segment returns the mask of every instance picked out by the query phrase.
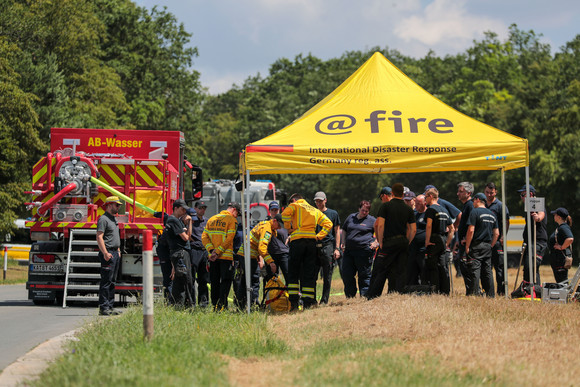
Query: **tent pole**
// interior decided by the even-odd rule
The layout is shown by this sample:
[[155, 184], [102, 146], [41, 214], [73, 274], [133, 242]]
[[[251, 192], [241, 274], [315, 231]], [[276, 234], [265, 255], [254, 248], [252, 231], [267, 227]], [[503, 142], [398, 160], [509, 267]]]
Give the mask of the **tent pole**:
[[509, 299], [508, 286], [508, 271], [507, 248], [507, 222], [506, 215], [505, 178], [505, 168], [501, 168], [501, 175], [502, 197], [502, 239], [503, 255], [504, 277], [504, 289], [505, 297]]
[[529, 166], [525, 166], [526, 192], [525, 204], [526, 212], [526, 217], [528, 241], [528, 247], [527, 245], [528, 252], [529, 274], [530, 281], [531, 285], [531, 300], [533, 301], [535, 296], [534, 285], [535, 280], [533, 271], [534, 265], [533, 266], [532, 256], [534, 247], [529, 245], [532, 243], [532, 233], [531, 220], [530, 203], [530, 199]]
[[251, 268], [250, 245], [250, 239], [248, 235], [250, 231], [250, 197], [249, 193], [250, 183], [250, 174], [249, 170], [246, 170], [246, 177], [245, 182], [247, 185], [245, 193], [246, 193], [245, 208], [244, 207], [245, 216], [243, 217], [244, 221], [244, 256], [245, 268], [244, 272], [246, 285], [247, 309], [247, 313], [250, 314], [251, 308], [251, 294], [252, 290], [251, 285]]

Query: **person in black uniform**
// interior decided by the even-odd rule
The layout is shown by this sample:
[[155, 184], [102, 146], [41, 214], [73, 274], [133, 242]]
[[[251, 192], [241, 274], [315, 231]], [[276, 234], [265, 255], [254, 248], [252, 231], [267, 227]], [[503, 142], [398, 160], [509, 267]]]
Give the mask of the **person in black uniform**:
[[468, 227], [467, 224], [470, 214], [474, 207], [473, 204], [472, 196], [474, 189], [473, 184], [465, 181], [458, 184], [458, 189], [457, 194], [458, 198], [463, 204], [462, 212], [459, 216], [459, 220], [457, 228], [457, 241], [456, 246], [458, 253], [458, 263], [459, 271], [463, 277], [467, 294], [473, 293], [472, 287], [476, 287], [479, 288], [479, 284], [474, 282], [471, 276], [471, 271], [466, 264], [465, 243], [465, 239]]
[[407, 285], [415, 285], [424, 284], [425, 272], [425, 243], [426, 221], [426, 208], [425, 195], [421, 194], [414, 198], [416, 229], [416, 233], [414, 238], [409, 246], [409, 252], [407, 274], [408, 278]]
[[572, 257], [571, 246], [574, 240], [571, 228], [572, 220], [566, 208], [561, 207], [556, 210], [551, 212], [557, 225], [555, 232], [549, 237], [549, 245], [552, 253], [550, 261], [554, 276], [555, 282], [559, 283], [568, 280], [568, 270], [571, 266], [571, 261], [566, 262], [566, 257]]
[[197, 282], [197, 301], [199, 306], [206, 307], [209, 305], [209, 293], [208, 289], [209, 277], [209, 273], [207, 269], [208, 265], [208, 254], [202, 243], [201, 236], [208, 220], [204, 215], [208, 205], [202, 201], [196, 201], [194, 205], [195, 215], [192, 215], [192, 229], [190, 242], [191, 250], [192, 279]]
[[[340, 258], [340, 218], [338, 212], [326, 206], [327, 200], [326, 194], [321, 191], [315, 194], [314, 201], [318, 209], [332, 221], [332, 227], [330, 231], [322, 240], [317, 242], [317, 249], [318, 259], [317, 263], [318, 267], [317, 271], [322, 270], [323, 286], [322, 295], [319, 304], [328, 304], [330, 293], [333, 272], [336, 260]], [[320, 231], [321, 227], [317, 225], [316, 232]]]
[[[272, 239], [268, 247], [268, 252], [272, 257], [277, 269], [276, 273], [272, 273], [270, 265], [266, 265], [266, 275], [264, 278], [264, 287], [268, 281], [272, 278], [274, 274], [279, 275], [281, 272], [284, 277], [284, 281], [286, 284], [288, 273], [289, 249], [286, 243], [288, 239], [288, 232], [283, 226], [276, 231], [276, 237]], [[275, 200], [269, 203], [270, 219], [280, 213], [280, 209], [279, 205]]]
[[369, 215], [371, 205], [369, 201], [364, 200], [359, 203], [359, 211], [348, 216], [342, 226], [342, 232], [341, 241], [344, 252], [343, 263], [343, 273], [344, 293], [347, 298], [352, 298], [356, 296], [357, 290], [357, 282], [355, 277], [358, 275], [358, 288], [361, 297], [366, 296], [370, 282], [372, 263], [372, 257], [378, 246], [378, 242], [373, 235], [373, 228], [376, 220], [373, 216]]
[[[546, 211], [530, 212], [531, 221], [535, 223], [536, 235], [535, 234], [536, 244], [536, 271], [534, 284], [540, 284], [541, 280], [539, 271], [542, 260], [548, 244], [547, 224]], [[528, 248], [533, 248], [528, 241], [528, 230], [527, 215], [525, 218], [526, 224], [523, 233], [523, 240], [526, 245], [524, 251], [523, 261], [524, 263], [524, 275], [523, 273], [524, 282], [530, 282], [530, 277]], [[523, 203], [525, 203], [526, 193], [526, 184], [521, 189], [517, 191], [520, 195]], [[530, 197], [536, 197], [536, 189], [530, 184]], [[534, 239], [533, 228], [532, 229], [532, 240]]]
[[117, 196], [111, 196], [106, 199], [105, 206], [105, 213], [97, 220], [97, 232], [96, 237], [99, 250], [99, 258], [101, 266], [100, 270], [99, 301], [99, 314], [106, 316], [120, 314], [114, 309], [115, 289], [115, 284], [120, 262], [120, 235], [118, 225], [115, 216], [119, 211], [122, 204]]
[[380, 207], [376, 223], [377, 237], [380, 249], [374, 261], [369, 289], [366, 296], [369, 299], [379, 297], [382, 293], [387, 278], [389, 282], [388, 292], [403, 292], [407, 281], [406, 273], [408, 246], [415, 236], [416, 230], [415, 217], [412, 209], [406, 205], [403, 199], [404, 185], [400, 183], [392, 185], [393, 199]]
[[[172, 278], [173, 282], [171, 292], [172, 302], [176, 305], [185, 303], [193, 307], [194, 303], [192, 294], [191, 261], [189, 251], [189, 240], [191, 236], [191, 229], [192, 225], [191, 218], [187, 213], [188, 207], [183, 199], [178, 199], [173, 204], [173, 214], [168, 217], [165, 228], [165, 232], [170, 251], [170, 257], [172, 265]], [[184, 300], [182, 293], [186, 293]]]
[[[495, 270], [497, 287], [497, 294], [500, 296], [505, 294], [505, 283], [503, 255], [503, 208], [504, 206], [502, 202], [496, 198], [497, 192], [496, 186], [493, 182], [489, 182], [484, 189], [484, 193], [487, 199], [486, 206], [497, 218], [499, 230], [499, 237], [496, 243], [492, 248], [492, 265]], [[509, 230], [509, 211], [506, 205], [505, 207], [506, 215], [506, 231]]]
[[426, 220], [425, 241], [426, 256], [425, 269], [425, 282], [435, 286], [435, 290], [443, 294], [450, 295], [450, 279], [449, 266], [447, 260], [446, 250], [449, 246], [453, 237], [454, 231], [453, 223], [447, 210], [438, 204], [438, 190], [435, 188], [429, 188], [425, 194], [425, 199], [428, 207], [425, 216]]
[[[474, 284], [478, 284], [481, 277], [481, 285], [486, 292], [486, 296], [491, 298], [495, 297], [493, 276], [491, 266], [492, 247], [497, 241], [499, 234], [497, 219], [493, 213], [485, 207], [486, 201], [486, 196], [482, 193], [476, 193], [473, 198], [474, 208], [471, 212], [467, 223], [468, 227], [466, 238], [465, 250], [467, 257], [467, 264], [471, 268]], [[481, 295], [479, 288], [474, 286], [469, 295]]]
[[[159, 259], [159, 263], [162, 274], [162, 281], [164, 298], [169, 302], [170, 298], [171, 286], [172, 282], [171, 280], [172, 266], [170, 258], [170, 251], [165, 232], [162, 232], [160, 236], [157, 238], [156, 247], [156, 252]], [[154, 217], [162, 219], [164, 228], [165, 228], [167, 220], [169, 216], [166, 212], [155, 212]]]

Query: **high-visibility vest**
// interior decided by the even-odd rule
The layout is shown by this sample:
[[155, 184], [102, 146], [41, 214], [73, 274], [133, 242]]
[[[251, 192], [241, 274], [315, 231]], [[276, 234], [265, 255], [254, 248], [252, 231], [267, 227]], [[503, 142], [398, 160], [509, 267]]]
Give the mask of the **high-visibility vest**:
[[[293, 230], [289, 237], [291, 241], [304, 238], [314, 239], [315, 238], [319, 240], [323, 238], [329, 233], [333, 226], [332, 221], [325, 215], [321, 211], [307, 203], [304, 199], [300, 199], [289, 205], [281, 214], [286, 228], [289, 230]], [[318, 224], [321, 228], [320, 232], [316, 233], [316, 228]]]
[[[268, 246], [272, 238], [276, 236], [276, 231], [272, 229], [272, 220], [267, 220], [259, 223], [252, 229], [249, 235], [250, 239], [250, 255], [252, 259], [258, 259], [259, 256], [262, 256], [268, 265], [274, 260], [268, 252]], [[239, 255], [244, 255], [244, 246], [243, 243], [237, 253]]]
[[202, 242], [206, 250], [210, 253], [214, 250], [218, 250], [219, 255], [219, 259], [233, 260], [233, 243], [237, 230], [237, 220], [226, 210], [224, 210], [209, 219], [202, 234]]

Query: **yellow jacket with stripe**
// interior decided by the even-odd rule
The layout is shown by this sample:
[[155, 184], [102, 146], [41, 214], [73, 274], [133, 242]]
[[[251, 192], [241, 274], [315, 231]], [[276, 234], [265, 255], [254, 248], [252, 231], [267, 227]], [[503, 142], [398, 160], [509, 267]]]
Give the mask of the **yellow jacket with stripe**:
[[210, 218], [207, 223], [202, 234], [202, 242], [205, 248], [210, 254], [214, 249], [218, 251], [219, 259], [233, 260], [233, 243], [237, 228], [237, 220], [226, 210], [225, 210]]
[[[259, 223], [252, 229], [249, 235], [250, 239], [250, 257], [257, 260], [259, 256], [262, 256], [267, 264], [273, 263], [273, 259], [268, 252], [268, 246], [272, 238], [276, 236], [276, 231], [272, 229], [272, 220], [267, 220]], [[239, 255], [244, 255], [244, 246], [243, 243], [237, 253]]]
[[[292, 231], [290, 235], [290, 241], [305, 238], [321, 240], [323, 238], [328, 234], [333, 226], [332, 221], [325, 215], [321, 211], [307, 203], [304, 199], [300, 199], [295, 202], [290, 204], [281, 214], [285, 225], [285, 228]], [[316, 227], [317, 225], [321, 226], [321, 230], [316, 235]]]

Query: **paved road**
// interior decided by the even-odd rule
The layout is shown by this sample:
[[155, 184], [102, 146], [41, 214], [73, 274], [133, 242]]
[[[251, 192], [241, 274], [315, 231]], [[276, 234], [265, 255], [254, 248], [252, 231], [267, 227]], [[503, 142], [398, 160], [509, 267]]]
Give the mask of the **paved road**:
[[49, 339], [82, 326], [85, 321], [89, 321], [97, 315], [98, 310], [96, 306], [74, 306], [65, 308], [54, 306], [36, 306], [28, 300], [25, 285], [2, 285], [0, 289], [0, 371], [38, 345]]

